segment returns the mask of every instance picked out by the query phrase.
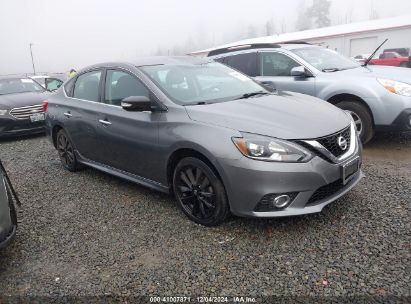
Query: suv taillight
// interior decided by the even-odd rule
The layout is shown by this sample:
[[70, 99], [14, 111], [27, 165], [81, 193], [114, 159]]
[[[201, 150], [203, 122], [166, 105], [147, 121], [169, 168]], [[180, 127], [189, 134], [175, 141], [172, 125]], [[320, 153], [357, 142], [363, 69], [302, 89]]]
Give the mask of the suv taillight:
[[42, 104], [42, 108], [44, 113], [46, 113], [48, 105], [48, 100], [44, 100]]

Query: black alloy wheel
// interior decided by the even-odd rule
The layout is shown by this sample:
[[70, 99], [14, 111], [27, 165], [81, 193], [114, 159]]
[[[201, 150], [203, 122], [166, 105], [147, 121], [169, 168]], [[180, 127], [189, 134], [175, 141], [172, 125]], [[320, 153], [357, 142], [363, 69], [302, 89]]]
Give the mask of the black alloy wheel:
[[228, 203], [223, 185], [219, 179], [208, 165], [199, 159], [191, 157], [188, 157], [181, 160], [175, 168], [173, 182], [173, 189], [177, 200], [182, 210], [189, 218], [198, 223], [207, 226], [214, 226], [219, 224], [225, 220], [229, 213]]
[[66, 169], [70, 171], [75, 171], [80, 168], [76, 158], [73, 146], [65, 131], [64, 130], [60, 130], [57, 135], [56, 142], [56, 146], [61, 162]]

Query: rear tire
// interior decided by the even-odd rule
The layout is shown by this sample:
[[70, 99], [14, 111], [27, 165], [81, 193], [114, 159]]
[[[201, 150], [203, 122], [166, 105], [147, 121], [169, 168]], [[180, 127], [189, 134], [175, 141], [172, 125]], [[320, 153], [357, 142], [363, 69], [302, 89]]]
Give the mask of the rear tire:
[[406, 62], [401, 62], [400, 65], [400, 67], [408, 67], [408, 63]]
[[185, 157], [177, 165], [174, 171], [173, 178], [173, 191], [179, 205], [182, 210], [192, 221], [205, 226], [215, 226], [220, 224], [229, 216], [229, 205], [225, 189], [221, 181], [210, 167], [205, 162], [193, 157]]
[[56, 140], [56, 146], [59, 156], [61, 162], [63, 166], [63, 167], [72, 172], [78, 171], [82, 167], [80, 163], [78, 163], [75, 153], [74, 147], [66, 132], [62, 129], [57, 133]]
[[357, 131], [362, 142], [364, 144], [370, 141], [374, 134], [374, 129], [371, 115], [367, 108], [363, 105], [356, 101], [343, 101], [336, 104], [336, 106], [340, 108], [349, 112], [353, 118], [356, 125]]

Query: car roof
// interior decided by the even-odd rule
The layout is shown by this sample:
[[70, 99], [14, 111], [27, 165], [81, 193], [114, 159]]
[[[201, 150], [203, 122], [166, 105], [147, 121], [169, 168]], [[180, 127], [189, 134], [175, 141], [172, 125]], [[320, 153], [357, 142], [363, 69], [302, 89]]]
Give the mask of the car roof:
[[295, 43], [271, 44], [254, 44], [246, 45], [248, 44], [243, 45], [233, 46], [228, 48], [216, 49], [208, 53], [208, 57], [223, 57], [234, 54], [239, 54], [245, 52], [254, 52], [266, 50], [275, 50], [282, 49], [291, 50], [305, 48], [319, 48], [320, 46], [310, 44], [302, 42]]
[[141, 57], [134, 61], [130, 62], [120, 61], [122, 62], [108, 62], [100, 63], [88, 66], [78, 72], [81, 73], [88, 70], [97, 68], [110, 67], [128, 67], [132, 66], [137, 67], [157, 65], [193, 65], [202, 64], [212, 61], [209, 59], [196, 56], [152, 56], [150, 57]]
[[13, 79], [19, 79], [23, 78], [25, 79], [29, 79], [30, 77], [26, 75], [0, 75], [0, 80]]

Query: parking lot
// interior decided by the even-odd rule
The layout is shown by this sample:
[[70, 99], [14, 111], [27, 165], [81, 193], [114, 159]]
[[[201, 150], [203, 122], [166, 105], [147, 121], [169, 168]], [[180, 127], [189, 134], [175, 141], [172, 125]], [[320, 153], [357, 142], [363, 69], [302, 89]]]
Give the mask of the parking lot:
[[268, 220], [246, 219], [233, 217], [217, 228], [206, 228], [195, 224], [186, 218], [175, 204], [172, 198], [92, 169], [74, 173], [64, 170], [53, 147], [45, 137], [41, 136], [2, 141], [0, 145], [0, 155], [22, 202], [19, 217], [20, 224], [16, 240], [0, 254], [0, 290], [2, 295], [37, 296], [155, 295], [254, 296], [272, 295], [293, 296], [410, 296], [410, 269], [411, 133], [378, 134], [365, 148], [363, 168], [366, 176], [354, 190], [326, 208], [320, 214]]

